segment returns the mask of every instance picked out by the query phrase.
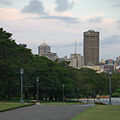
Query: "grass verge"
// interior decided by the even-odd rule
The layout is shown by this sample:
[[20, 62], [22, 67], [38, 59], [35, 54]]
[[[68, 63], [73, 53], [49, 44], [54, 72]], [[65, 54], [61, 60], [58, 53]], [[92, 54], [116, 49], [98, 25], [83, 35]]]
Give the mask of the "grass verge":
[[90, 108], [84, 112], [79, 114], [70, 120], [120, 120], [120, 105], [115, 105], [117, 106], [113, 105], [115, 106], [111, 105], [97, 105], [95, 106]]
[[23, 107], [34, 105], [35, 104], [26, 103], [22, 104], [18, 103], [6, 102], [0, 102], [0, 112], [1, 112], [14, 109], [18, 108]]

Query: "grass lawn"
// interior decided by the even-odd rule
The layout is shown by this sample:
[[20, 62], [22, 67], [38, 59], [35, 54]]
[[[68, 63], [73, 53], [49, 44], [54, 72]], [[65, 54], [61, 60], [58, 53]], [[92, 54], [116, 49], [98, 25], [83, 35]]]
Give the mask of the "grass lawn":
[[93, 107], [88, 109], [88, 110], [84, 112], [79, 114], [70, 120], [120, 120], [120, 105], [113, 105], [115, 106], [111, 105], [112, 106], [106, 105], [97, 105]]
[[27, 106], [31, 105], [33, 104], [26, 103], [22, 104], [18, 103], [6, 102], [0, 102], [0, 112], [3, 111], [4, 111], [16, 108]]

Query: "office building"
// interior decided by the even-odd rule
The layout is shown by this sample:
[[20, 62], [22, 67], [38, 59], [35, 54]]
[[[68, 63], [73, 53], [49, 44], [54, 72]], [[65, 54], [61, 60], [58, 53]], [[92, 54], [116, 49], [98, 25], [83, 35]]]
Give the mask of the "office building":
[[83, 49], [84, 53], [84, 62], [85, 66], [94, 66], [99, 65], [99, 32], [97, 32], [93, 30], [89, 30], [89, 31], [84, 32], [84, 51]]
[[84, 61], [83, 56], [82, 56], [79, 54], [73, 53], [75, 54], [71, 54], [70, 61], [70, 65], [68, 65], [77, 69], [83, 68], [84, 66]]
[[44, 42], [44, 43], [39, 46], [38, 47], [38, 55], [40, 56], [44, 56], [53, 61], [57, 59], [57, 54], [56, 53], [52, 53], [51, 50], [50, 46], [48, 45]]

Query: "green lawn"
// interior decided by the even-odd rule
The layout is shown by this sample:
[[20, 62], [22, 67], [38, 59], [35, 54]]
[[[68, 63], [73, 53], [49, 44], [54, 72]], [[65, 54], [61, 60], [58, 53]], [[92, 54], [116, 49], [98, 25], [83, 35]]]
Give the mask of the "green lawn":
[[95, 106], [91, 108], [90, 108], [84, 112], [79, 114], [70, 120], [120, 120], [120, 105], [116, 106], [118, 105], [114, 106], [116, 105], [113, 106], [112, 104], [111, 106], [107, 105], [97, 105]]
[[16, 108], [27, 106], [28, 106], [33, 104], [26, 103], [22, 104], [18, 103], [6, 102], [0, 102], [0, 112], [3, 111]]

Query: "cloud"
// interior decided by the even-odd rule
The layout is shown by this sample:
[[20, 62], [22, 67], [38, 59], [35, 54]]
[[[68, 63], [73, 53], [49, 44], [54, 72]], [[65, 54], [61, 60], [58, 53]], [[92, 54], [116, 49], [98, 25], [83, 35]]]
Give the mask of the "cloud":
[[117, 26], [120, 26], [120, 20], [119, 20], [115, 22], [119, 25]]
[[75, 4], [73, 2], [71, 3], [68, 2], [68, 0], [55, 0], [55, 1], [57, 5], [58, 6], [54, 9], [58, 12], [63, 12], [73, 8], [73, 4]]
[[44, 7], [42, 2], [38, 0], [31, 0], [28, 5], [27, 5], [23, 8], [21, 12], [26, 13], [37, 14], [41, 14], [39, 15], [43, 14], [46, 14], [44, 10]]
[[0, 0], [0, 3], [3, 4], [7, 5], [11, 5], [11, 2], [10, 2], [6, 0]]
[[99, 23], [102, 22], [102, 17], [100, 16], [97, 17], [88, 19], [87, 22], [95, 23]]
[[120, 3], [116, 4], [113, 4], [112, 7], [116, 8], [120, 7]]
[[36, 19], [47, 19], [60, 20], [67, 23], [80, 23], [80, 22], [76, 17], [62, 16], [51, 16], [45, 15], [47, 16], [36, 17]]
[[21, 19], [25, 17], [26, 16], [21, 14], [20, 15], [19, 10], [14, 9], [0, 8], [0, 16], [2, 16], [0, 19], [2, 21], [6, 21], [17, 20]]
[[[70, 54], [75, 53], [75, 43], [72, 41], [68, 43], [58, 44], [54, 45], [56, 44], [50, 45], [53, 51], [57, 52], [57, 54], [59, 57], [63, 57], [67, 55], [68, 58], [70, 58]], [[82, 55], [83, 51], [82, 53], [83, 47], [82, 49], [83, 43], [81, 42], [77, 42], [77, 53], [81, 54]]]
[[116, 44], [120, 43], [120, 35], [113, 35], [109, 37], [102, 40], [101, 43], [103, 45], [107, 45]]
[[[75, 47], [75, 42], [71, 42], [73, 43], [65, 44], [54, 45], [54, 47]], [[77, 48], [79, 46], [80, 47], [84, 44], [81, 42], [77, 42]]]

